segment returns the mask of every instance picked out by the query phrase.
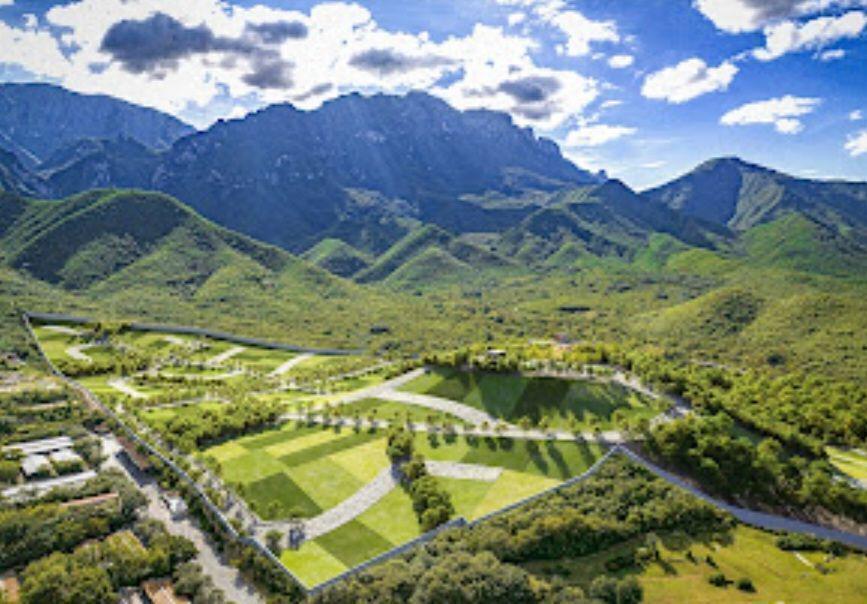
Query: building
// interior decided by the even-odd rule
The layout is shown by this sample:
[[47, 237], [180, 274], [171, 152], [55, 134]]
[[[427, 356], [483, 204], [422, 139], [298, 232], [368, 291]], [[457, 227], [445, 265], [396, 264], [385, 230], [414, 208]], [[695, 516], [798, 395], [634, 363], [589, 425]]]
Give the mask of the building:
[[132, 464], [139, 470], [143, 472], [147, 472], [151, 469], [151, 465], [146, 456], [139, 451], [135, 444], [125, 437], [119, 436], [117, 439], [119, 443], [123, 448], [123, 452]]
[[23, 455], [28, 456], [34, 454], [47, 454], [65, 449], [71, 449], [73, 445], [72, 439], [67, 436], [36, 440], [11, 444], [4, 447], [3, 451], [20, 451]]
[[143, 583], [142, 586], [148, 602], [152, 604], [190, 604], [189, 599], [177, 595], [174, 590], [172, 582], [168, 579], [162, 579], [158, 580], [150, 580]]

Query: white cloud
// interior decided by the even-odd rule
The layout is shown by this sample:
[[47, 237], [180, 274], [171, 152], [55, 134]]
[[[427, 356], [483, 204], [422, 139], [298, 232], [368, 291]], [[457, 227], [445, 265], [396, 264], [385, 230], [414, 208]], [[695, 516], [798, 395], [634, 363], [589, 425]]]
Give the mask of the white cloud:
[[594, 147], [600, 146], [605, 144], [636, 133], [636, 128], [624, 126], [603, 124], [594, 124], [592, 125], [586, 125], [570, 131], [563, 142], [565, 147], [570, 148]]
[[656, 161], [648, 162], [638, 165], [641, 169], [650, 170], [656, 170], [663, 167], [667, 165], [667, 162], [663, 160]]
[[620, 54], [609, 57], [608, 64], [611, 68], [617, 69], [621, 69], [630, 67], [634, 62], [634, 56], [625, 54]]
[[513, 12], [508, 15], [507, 20], [509, 26], [514, 27], [524, 22], [527, 17], [526, 13], [522, 12]]
[[848, 114], [848, 119], [851, 121], [861, 121], [863, 118], [863, 114], [861, 110], [854, 110]]
[[710, 67], [702, 60], [698, 58], [691, 58], [671, 67], [665, 68], [649, 75], [645, 79], [641, 91], [643, 96], [676, 104], [683, 103], [705, 94], [727, 89], [739, 70], [733, 63], [726, 61], [716, 67]]
[[14, 4], [14, 0], [0, 0], [0, 7], [8, 6], [12, 6]]
[[849, 136], [844, 146], [845, 150], [853, 157], [858, 157], [867, 153], [867, 130], [862, 130]]
[[748, 103], [728, 112], [721, 117], [720, 123], [728, 126], [762, 124], [772, 124], [779, 133], [786, 134], [795, 134], [804, 129], [799, 117], [812, 113], [821, 102], [821, 99], [814, 98], [796, 97], [789, 94], [783, 97]]
[[756, 31], [767, 25], [788, 19], [815, 14], [833, 7], [867, 6], [867, 0], [694, 0], [694, 6], [720, 30], [730, 33], [739, 33]]
[[823, 62], [828, 62], [836, 60], [840, 60], [846, 56], [846, 51], [841, 49], [833, 49], [831, 50], [825, 50], [818, 54], [818, 59]]
[[762, 61], [770, 61], [792, 52], [820, 49], [841, 39], [859, 37], [867, 25], [867, 15], [859, 11], [852, 11], [840, 16], [819, 17], [800, 24], [788, 21], [764, 28], [766, 42], [765, 47], [753, 50], [753, 56]]
[[[246, 7], [219, 0], [200, 0], [180, 3], [175, 0], [77, 0], [48, 9], [40, 23], [29, 22], [30, 27], [12, 27], [0, 21], [0, 44], [4, 61], [19, 66], [38, 79], [51, 79], [77, 92], [109, 94], [193, 120], [199, 126], [207, 126], [210, 120], [230, 115], [232, 99], [247, 109], [271, 103], [292, 102], [303, 109], [314, 109], [327, 100], [350, 91], [400, 93], [413, 89], [426, 90], [445, 99], [458, 108], [487, 108], [509, 112], [518, 124], [549, 130], [580, 117], [586, 106], [597, 98], [601, 84], [573, 70], [541, 68], [534, 57], [539, 42], [524, 34], [508, 32], [503, 28], [478, 23], [470, 33], [435, 42], [425, 33], [414, 34], [384, 29], [362, 5], [342, 2], [320, 2], [306, 12], [257, 5]], [[302, 23], [308, 34], [302, 39], [287, 39], [272, 46], [271, 55], [287, 71], [283, 86], [256, 86], [249, 76], [255, 65], [252, 56], [217, 51], [189, 53], [167, 63], [158, 73], [142, 70], [134, 73], [100, 47], [108, 31], [121, 20], [144, 21], [160, 12], [187, 28], [207, 27], [215, 36], [233, 40], [244, 39], [250, 25], [288, 21]], [[545, 12], [557, 6], [546, 0], [543, 7], [533, 2], [521, 2], [519, 10], [534, 19], [555, 18], [570, 11]], [[369, 62], [357, 60], [365, 52]]]
[[600, 104], [600, 109], [604, 109], [603, 110], [617, 107], [623, 105], [623, 101], [616, 99], [611, 99], [605, 101]]
[[499, 5], [520, 7], [530, 12], [538, 23], [544, 24], [555, 28], [565, 36], [566, 40], [564, 44], [557, 47], [558, 54], [576, 57], [590, 54], [592, 44], [603, 42], [618, 43], [620, 39], [616, 23], [612, 21], [596, 21], [588, 18], [578, 11], [569, 8], [565, 0], [496, 0]]

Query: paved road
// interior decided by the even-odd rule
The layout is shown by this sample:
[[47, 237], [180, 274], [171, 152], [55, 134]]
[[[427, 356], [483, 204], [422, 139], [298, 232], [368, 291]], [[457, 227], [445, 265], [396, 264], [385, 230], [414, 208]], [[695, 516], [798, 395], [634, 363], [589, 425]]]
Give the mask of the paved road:
[[288, 360], [282, 364], [270, 373], [269, 376], [274, 377], [283, 375], [297, 365], [312, 357], [313, 355], [309, 353], [303, 353]]
[[205, 364], [209, 366], [215, 366], [220, 365], [235, 356], [245, 351], [247, 347], [241, 346], [235, 346], [207, 360]]
[[236, 604], [263, 603], [261, 598], [242, 578], [238, 570], [221, 557], [207, 535], [189, 518], [174, 519], [160, 497], [160, 491], [155, 479], [138, 471], [134, 466], [125, 462], [119, 454], [121, 447], [112, 435], [103, 437], [103, 450], [108, 456], [105, 466], [120, 469], [136, 484], [147, 499], [147, 515], [164, 523], [170, 533], [186, 537], [192, 541], [197, 548], [198, 554], [195, 560], [201, 565], [205, 574], [211, 577], [215, 585], [224, 592], [227, 598]]
[[89, 343], [85, 343], [68, 347], [65, 352], [69, 357], [82, 362], [92, 362], [92, 358], [83, 352], [84, 350], [95, 347], [97, 344]]
[[495, 482], [502, 474], [503, 468], [480, 465], [455, 462], [426, 460], [425, 465], [428, 473], [433, 476], [438, 477], [485, 482]]
[[148, 398], [147, 395], [137, 390], [129, 384], [128, 380], [124, 378], [116, 378], [108, 381], [107, 384], [114, 389], [134, 399], [143, 399]]
[[729, 513], [743, 523], [772, 531], [786, 531], [795, 533], [812, 535], [821, 538], [840, 542], [861, 550], [867, 551], [867, 536], [846, 532], [788, 518], [747, 509], [733, 505], [709, 496], [694, 486], [677, 476], [663, 469], [630, 450], [621, 446], [618, 450], [635, 462], [643, 466], [661, 478], [674, 485], [685, 490], [716, 507]]

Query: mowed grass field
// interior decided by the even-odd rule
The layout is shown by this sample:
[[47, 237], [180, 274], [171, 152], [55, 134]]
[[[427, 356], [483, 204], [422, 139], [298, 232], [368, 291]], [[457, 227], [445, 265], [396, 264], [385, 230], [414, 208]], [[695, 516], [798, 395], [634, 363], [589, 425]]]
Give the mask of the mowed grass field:
[[[701, 604], [755, 603], [862, 604], [867, 596], [867, 556], [853, 553], [829, 560], [826, 554], [819, 552], [787, 552], [775, 547], [776, 535], [739, 525], [732, 533], [731, 539], [723, 542], [710, 539], [699, 541], [661, 535], [660, 560], [645, 567], [618, 571], [619, 576], [636, 575], [644, 590], [644, 602], [651, 604], [680, 604], [686, 602]], [[586, 589], [597, 575], [607, 573], [604, 562], [641, 546], [644, 542], [630, 542], [592, 556], [551, 562], [535, 562], [522, 565], [529, 571], [547, 577], [556, 576]], [[720, 571], [732, 583], [725, 587], [715, 587], [708, 582], [709, 577]], [[734, 582], [741, 578], [749, 578], [756, 589], [753, 593], [738, 590]], [[711, 557], [715, 567], [707, 563], [707, 556]], [[694, 561], [687, 558], [687, 551], [691, 551]]]
[[537, 422], [544, 417], [553, 428], [571, 429], [574, 420], [581, 429], [609, 429], [614, 427], [615, 413], [619, 412], [626, 418], [651, 418], [659, 412], [651, 400], [618, 384], [608, 384], [582, 380], [573, 380], [480, 372], [466, 372], [448, 368], [437, 368], [402, 387], [406, 391], [437, 396], [466, 404], [485, 411], [494, 417], [513, 422], [525, 417]]
[[[476, 519], [520, 500], [556, 486], [565, 478], [583, 473], [605, 452], [597, 445], [582, 445], [571, 443], [539, 443], [535, 446], [524, 442], [486, 442], [482, 439], [467, 439], [460, 437], [448, 441], [419, 434], [416, 438], [416, 450], [430, 460], [469, 463], [504, 468], [499, 477], [493, 482], [477, 480], [438, 478], [440, 485], [450, 493], [456, 511], [455, 516]], [[327, 580], [365, 561], [418, 537], [421, 532], [410, 498], [403, 489], [397, 488], [352, 521], [314, 540], [304, 543], [300, 549], [284, 551], [281, 558], [285, 565], [309, 587]]]
[[340, 405], [337, 409], [342, 417], [353, 417], [356, 413], [362, 420], [372, 418], [378, 421], [383, 420], [393, 423], [402, 423], [406, 420], [417, 423], [433, 423], [441, 424], [445, 422], [462, 423], [458, 418], [449, 414], [413, 405], [377, 399], [366, 399], [356, 402]]
[[341, 430], [319, 427], [300, 427], [294, 424], [286, 424], [280, 428], [233, 440], [208, 449], [202, 453], [213, 458], [219, 463], [221, 477], [234, 486], [258, 515], [264, 519], [286, 518], [291, 516], [312, 517], [348, 498], [390, 464], [385, 452], [385, 434], [367, 431], [355, 432], [347, 428]]

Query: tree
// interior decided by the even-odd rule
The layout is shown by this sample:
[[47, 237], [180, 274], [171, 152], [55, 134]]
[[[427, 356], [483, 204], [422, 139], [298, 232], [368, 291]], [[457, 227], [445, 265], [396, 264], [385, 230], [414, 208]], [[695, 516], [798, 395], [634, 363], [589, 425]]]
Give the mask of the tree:
[[421, 576], [409, 601], [413, 604], [438, 604], [444, 602], [455, 604], [528, 604], [536, 601], [527, 573], [518, 567], [501, 563], [493, 554], [486, 552], [474, 555], [463, 552], [458, 552], [438, 561]]
[[282, 534], [276, 530], [270, 530], [266, 535], [266, 541], [268, 549], [277, 556], [279, 556], [282, 548], [281, 547]]

